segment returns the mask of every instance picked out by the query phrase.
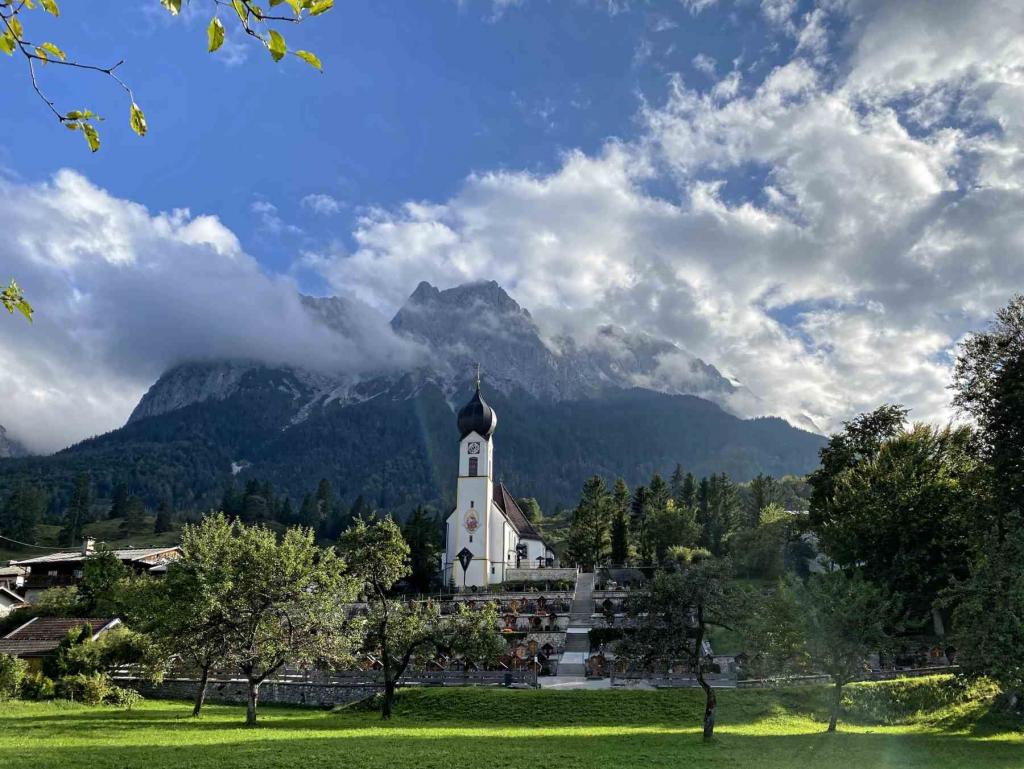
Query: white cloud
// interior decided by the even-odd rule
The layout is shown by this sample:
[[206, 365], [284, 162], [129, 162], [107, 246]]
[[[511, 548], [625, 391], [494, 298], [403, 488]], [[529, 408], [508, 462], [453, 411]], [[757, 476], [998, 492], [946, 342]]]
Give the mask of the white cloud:
[[295, 284], [284, 278], [265, 275], [255, 260], [243, 252], [235, 235], [213, 216], [192, 216], [186, 209], [154, 215], [141, 206], [112, 196], [73, 171], [60, 171], [50, 183], [28, 184], [0, 180], [0, 195], [19, 204], [0, 209], [0, 228], [6, 234], [0, 246], [0, 265], [22, 285], [37, 311], [32, 325], [8, 317], [0, 320], [0, 423], [35, 450], [51, 450], [122, 424], [144, 391], [168, 366], [186, 359], [247, 358], [323, 369], [357, 371], [413, 362], [416, 352], [393, 336], [384, 318], [369, 314], [354, 324], [360, 336], [346, 339], [313, 322], [300, 303]]
[[[1024, 7], [996, 0], [990, 3], [925, 2], [828, 4], [833, 14], [846, 14], [845, 58], [825, 60], [830, 24], [819, 9], [796, 21], [793, 3], [767, 3], [763, 11], [776, 22], [794, 25], [795, 55], [757, 83], [741, 84], [738, 73], [728, 75], [705, 95], [675, 79], [662, 106], [644, 105], [644, 134], [632, 143], [610, 143], [599, 156], [569, 153], [558, 170], [546, 175], [508, 172], [473, 175], [456, 196], [440, 204], [414, 204], [364, 217], [356, 228], [356, 252], [326, 262], [328, 279], [390, 310], [423, 278], [442, 285], [490, 277], [505, 285], [552, 333], [566, 328], [580, 332], [603, 321], [669, 338], [746, 384], [767, 410], [798, 420], [807, 415], [823, 428], [888, 399], [908, 404], [917, 418], [947, 419], [951, 348], [966, 331], [980, 326], [1024, 281], [1024, 184], [1024, 91]], [[677, 183], [679, 201], [648, 192], [652, 174]]]
[[345, 203], [328, 194], [320, 193], [315, 193], [304, 196], [301, 201], [302, 205], [317, 214], [327, 216], [338, 214], [344, 209]]
[[695, 69], [711, 77], [715, 76], [716, 66], [716, 60], [712, 57], [703, 53], [699, 53], [692, 58], [692, 63]]

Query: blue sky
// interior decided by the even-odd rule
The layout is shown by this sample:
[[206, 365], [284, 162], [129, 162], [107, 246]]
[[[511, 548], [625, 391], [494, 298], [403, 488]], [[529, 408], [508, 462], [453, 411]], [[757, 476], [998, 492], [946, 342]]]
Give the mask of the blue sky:
[[[253, 42], [233, 33], [226, 49], [212, 55], [204, 50], [208, 5], [197, 0], [186, 18], [170, 18], [156, 3], [66, 3], [56, 23], [38, 13], [31, 21], [40, 38], [54, 39], [81, 62], [110, 63], [124, 57], [121, 73], [147, 114], [151, 133], [141, 141], [128, 130], [123, 94], [102, 77], [49, 69], [41, 82], [61, 105], [89, 105], [105, 117], [102, 151], [90, 157], [80, 139], [56, 127], [26, 82], [13, 81], [0, 122], [5, 138], [2, 165], [25, 179], [43, 179], [62, 166], [78, 169], [103, 188], [159, 211], [180, 207], [219, 216], [270, 270], [284, 270], [307, 239], [267, 232], [250, 208], [255, 200], [271, 201], [285, 221], [300, 225], [307, 238], [347, 238], [353, 218], [364, 206], [390, 207], [404, 200], [443, 199], [453, 194], [470, 172], [503, 169], [554, 170], [566, 150], [598, 151], [609, 137], [629, 139], [637, 134], [636, 113], [643, 100], [663, 102], [669, 73], [679, 72], [697, 87], [708, 89], [717, 79], [692, 64], [698, 53], [716, 59], [721, 74], [739, 57], [749, 69], [767, 71], [795, 44], [762, 23], [756, 2], [694, 14], [677, 0], [637, 4], [617, 12], [606, 4], [552, 0], [497, 8], [484, 0], [344, 0], [330, 13], [284, 32], [292, 46], [315, 50], [326, 66], [322, 77], [292, 57], [277, 65]], [[328, 194], [347, 205], [346, 213], [327, 222], [299, 204], [308, 194]]]
[[[81, 61], [125, 62], [120, 73], [134, 88], [152, 129], [143, 140], [130, 133], [123, 93], [100, 76], [47, 70], [42, 84], [63, 108], [88, 106], [105, 115], [102, 151], [91, 156], [80, 138], [56, 126], [10, 58], [0, 122], [0, 190], [11, 205], [0, 208], [0, 277], [17, 276], [39, 311], [32, 328], [0, 322], [0, 424], [43, 451], [121, 425], [145, 389], [169, 366], [184, 359], [235, 356], [291, 365], [323, 364], [365, 374], [405, 354], [385, 322], [422, 279], [442, 286], [495, 279], [532, 313], [543, 335], [572, 334], [580, 345], [597, 344], [595, 329], [604, 323], [670, 340], [680, 348], [644, 386], [688, 392], [686, 356], [697, 356], [743, 384], [751, 397], [726, 405], [740, 415], [775, 414], [826, 430], [885, 401], [904, 403], [916, 418], [939, 422], [954, 418], [947, 388], [957, 344], [1024, 285], [1024, 5], [1017, 0], [623, 0], [338, 0], [334, 11], [285, 33], [290, 46], [314, 50], [325, 64], [323, 77], [293, 57], [274, 65], [267, 52], [237, 33], [212, 57], [204, 45], [211, 0], [194, 0], [181, 18], [172, 18], [154, 1], [66, 2], [59, 20], [35, 12], [26, 28], [33, 39], [51, 39]], [[350, 338], [324, 339], [295, 298], [299, 291], [342, 295], [357, 302]]]

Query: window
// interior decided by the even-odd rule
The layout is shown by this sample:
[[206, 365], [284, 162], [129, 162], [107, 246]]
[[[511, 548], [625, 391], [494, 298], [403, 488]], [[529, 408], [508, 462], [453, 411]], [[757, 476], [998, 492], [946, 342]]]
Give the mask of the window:
[[491, 568], [491, 573], [493, 576], [496, 572], [496, 567], [492, 565]]
[[469, 457], [469, 476], [478, 476], [478, 457]]

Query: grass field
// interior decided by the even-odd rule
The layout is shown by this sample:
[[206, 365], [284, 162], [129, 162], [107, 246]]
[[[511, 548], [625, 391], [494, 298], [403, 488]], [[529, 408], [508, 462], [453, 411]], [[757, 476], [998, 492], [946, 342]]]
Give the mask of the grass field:
[[331, 712], [261, 705], [261, 726], [253, 730], [242, 727], [242, 707], [210, 705], [201, 720], [190, 719], [188, 703], [148, 701], [129, 713], [103, 707], [92, 708], [64, 703], [6, 703], [0, 706], [0, 766], [27, 769], [62, 767], [116, 768], [166, 766], [218, 769], [292, 767], [426, 768], [481, 766], [574, 768], [579, 767], [780, 767], [862, 769], [889, 767], [1000, 769], [1024, 767], [1024, 735], [1016, 724], [988, 714], [985, 701], [946, 704], [931, 712], [908, 714], [896, 724], [842, 724], [838, 735], [823, 734], [821, 690], [725, 691], [720, 696], [720, 724], [714, 744], [704, 745], [699, 734], [700, 694], [694, 691], [520, 691], [451, 689], [404, 692], [395, 719], [384, 724], [374, 712], [352, 709]]

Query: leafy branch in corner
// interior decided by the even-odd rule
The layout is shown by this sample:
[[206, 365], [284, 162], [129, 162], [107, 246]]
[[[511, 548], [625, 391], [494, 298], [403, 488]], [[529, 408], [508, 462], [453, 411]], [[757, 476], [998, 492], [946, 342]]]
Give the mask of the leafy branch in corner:
[[33, 318], [33, 309], [29, 303], [25, 298], [21, 289], [14, 280], [11, 280], [8, 286], [0, 289], [0, 302], [7, 311], [12, 314], [16, 311], [20, 312], [30, 323]]
[[[148, 126], [144, 113], [137, 103], [131, 89], [119, 74], [123, 59], [110, 66], [83, 63], [70, 58], [64, 50], [53, 42], [32, 42], [27, 38], [23, 18], [26, 11], [41, 10], [56, 18], [61, 14], [56, 0], [0, 0], [0, 51], [13, 58], [17, 52], [25, 62], [32, 88], [57, 120], [69, 130], [81, 132], [92, 152], [100, 149], [100, 136], [95, 124], [104, 119], [90, 109], [62, 110], [41, 88], [38, 76], [44, 67], [52, 66], [93, 72], [109, 78], [125, 92], [129, 103], [129, 125], [138, 136], [145, 136]], [[223, 45], [226, 35], [225, 26], [219, 15], [222, 7], [232, 10], [242, 30], [265, 46], [276, 63], [289, 53], [322, 72], [321, 60], [313, 53], [305, 50], [289, 51], [284, 36], [274, 27], [282, 23], [298, 24], [308, 17], [318, 16], [333, 8], [334, 0], [269, 0], [270, 8], [288, 6], [280, 12], [268, 12], [251, 0], [212, 0], [214, 15], [207, 28], [208, 50], [213, 53]], [[160, 0], [161, 5], [176, 17], [181, 12], [183, 0]], [[13, 312], [12, 306], [26, 313], [21, 306], [9, 303], [4, 289], [4, 306]], [[28, 317], [32, 309], [24, 302]]]

